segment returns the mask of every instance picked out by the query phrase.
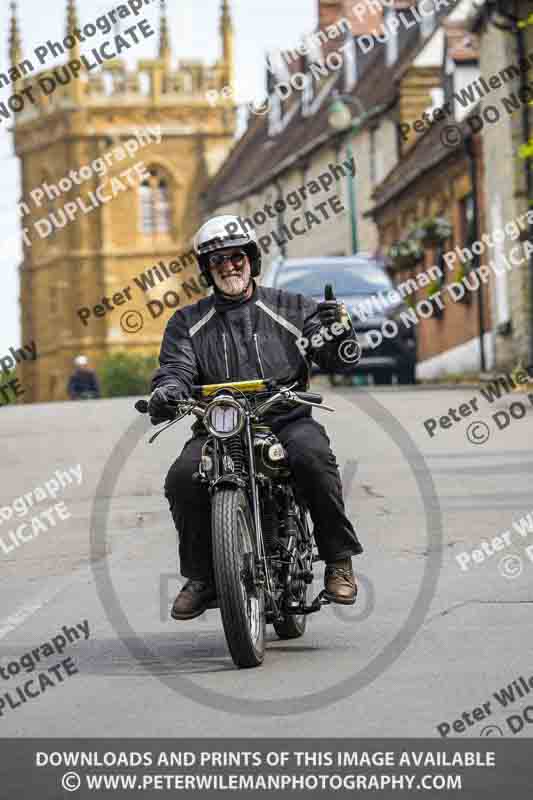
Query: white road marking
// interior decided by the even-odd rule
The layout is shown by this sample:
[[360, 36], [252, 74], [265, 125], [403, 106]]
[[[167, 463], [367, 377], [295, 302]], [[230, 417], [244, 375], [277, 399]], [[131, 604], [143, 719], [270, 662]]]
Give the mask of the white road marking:
[[0, 626], [0, 641], [9, 634], [17, 629], [38, 611], [46, 605], [68, 586], [73, 582], [78, 573], [76, 573], [67, 579], [61, 581], [59, 587], [55, 582], [53, 586], [43, 592], [31, 601], [22, 606], [12, 614], [3, 620]]

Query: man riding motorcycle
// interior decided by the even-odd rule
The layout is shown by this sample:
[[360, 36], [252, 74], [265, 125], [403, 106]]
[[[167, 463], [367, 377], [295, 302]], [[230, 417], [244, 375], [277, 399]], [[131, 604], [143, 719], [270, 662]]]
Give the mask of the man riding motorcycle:
[[[326, 370], [341, 372], [348, 366], [339, 356], [339, 345], [348, 338], [355, 340], [355, 335], [341, 305], [334, 300], [318, 303], [301, 295], [257, 285], [255, 279], [261, 271], [261, 253], [254, 230], [245, 230], [238, 217], [224, 215], [211, 218], [197, 232], [194, 245], [201, 272], [214, 290], [212, 295], [178, 311], [168, 321], [160, 351], [160, 366], [153, 377], [149, 411], [153, 424], [175, 417], [175, 403], [189, 397], [193, 384], [208, 384], [272, 377], [285, 386], [298, 381], [298, 389], [307, 389], [310, 366], [295, 342], [321, 342], [321, 346], [308, 348], [308, 356]], [[293, 475], [310, 511], [319, 555], [326, 563], [325, 580], [326, 595], [333, 603], [352, 604], [358, 594], [350, 558], [363, 552], [352, 525], [346, 516], [338, 467], [324, 427], [313, 419], [309, 408], [299, 407], [274, 412], [268, 422], [286, 450]], [[170, 615], [177, 620], [193, 619], [203, 613], [216, 598], [211, 552], [210, 498], [205, 486], [193, 480], [207, 435], [201, 423], [195, 423], [192, 437], [168, 472], [165, 484], [165, 493], [178, 534], [181, 573], [188, 580], [176, 598]], [[343, 318], [342, 334], [327, 335], [328, 329]], [[325, 329], [322, 338], [314, 336]]]

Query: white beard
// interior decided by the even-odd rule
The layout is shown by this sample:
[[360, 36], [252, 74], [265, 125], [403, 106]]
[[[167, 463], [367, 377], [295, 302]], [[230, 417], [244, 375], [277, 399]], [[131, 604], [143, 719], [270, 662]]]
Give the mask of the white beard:
[[237, 274], [224, 278], [217, 274], [214, 278], [217, 288], [223, 293], [230, 296], [237, 296], [245, 292], [250, 279], [250, 270], [245, 268], [240, 274]]

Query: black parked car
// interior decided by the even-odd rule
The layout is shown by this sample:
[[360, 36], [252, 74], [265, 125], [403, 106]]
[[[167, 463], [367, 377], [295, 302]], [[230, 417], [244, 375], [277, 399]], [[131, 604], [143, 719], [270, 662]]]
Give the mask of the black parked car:
[[[394, 319], [403, 311], [407, 311], [408, 307], [403, 301], [391, 303], [388, 295], [395, 287], [387, 273], [383, 262], [373, 257], [360, 254], [352, 257], [330, 257], [280, 260], [271, 264], [264, 275], [262, 284], [312, 297], [319, 302], [323, 297], [325, 283], [332, 284], [336, 297], [344, 301], [351, 315], [354, 326], [363, 349], [363, 358], [353, 370], [353, 375], [364, 376], [372, 375], [376, 384], [387, 384], [392, 382], [393, 375], [397, 376], [399, 384], [415, 384], [416, 355], [417, 345], [415, 326], [408, 327], [400, 323], [398, 335], [393, 338], [385, 338], [373, 349], [367, 332], [374, 329], [380, 330], [383, 323], [388, 319]], [[340, 378], [331, 375], [331, 381], [334, 385]], [[362, 309], [369, 313], [358, 315], [356, 311]]]

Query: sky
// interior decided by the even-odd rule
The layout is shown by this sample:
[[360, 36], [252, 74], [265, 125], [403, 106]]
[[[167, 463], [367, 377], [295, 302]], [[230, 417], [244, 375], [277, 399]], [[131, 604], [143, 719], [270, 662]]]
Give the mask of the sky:
[[[265, 52], [284, 48], [294, 48], [303, 34], [313, 31], [317, 24], [317, 0], [230, 0], [235, 32], [235, 86], [237, 102], [242, 103], [265, 97]], [[0, 273], [1, 279], [0, 302], [0, 357], [21, 344], [19, 320], [19, 266], [21, 261], [20, 220], [16, 207], [20, 199], [19, 162], [13, 153], [12, 137], [5, 119], [0, 126]], [[174, 60], [181, 58], [199, 58], [212, 64], [220, 55], [219, 21], [221, 0], [167, 0]], [[18, 0], [20, 25], [24, 54], [31, 57], [35, 48], [49, 39], [61, 40], [65, 34], [66, 0]], [[82, 24], [93, 21], [101, 14], [119, 6], [123, 0], [77, 0], [79, 19]], [[8, 56], [9, 0], [0, 0], [0, 72], [5, 73], [9, 67]], [[154, 37], [136, 47], [131, 60], [155, 56], [156, 38]], [[158, 16], [158, 2], [142, 13], [155, 26]], [[0, 102], [5, 102], [12, 92], [5, 87], [0, 89]], [[99, 38], [110, 39], [111, 34]], [[96, 37], [91, 43], [91, 48], [97, 41]], [[45, 66], [54, 65], [50, 60]], [[132, 25], [129, 18], [124, 22]]]

